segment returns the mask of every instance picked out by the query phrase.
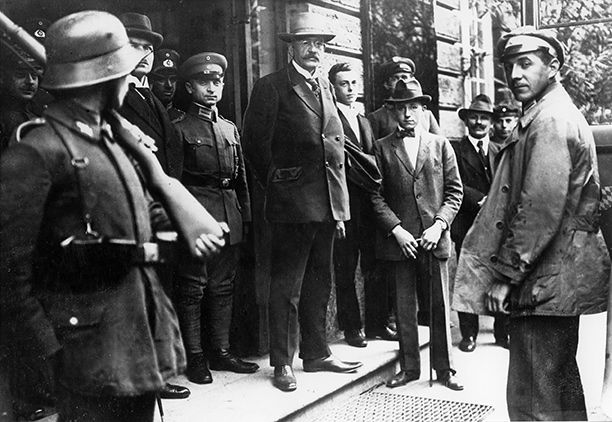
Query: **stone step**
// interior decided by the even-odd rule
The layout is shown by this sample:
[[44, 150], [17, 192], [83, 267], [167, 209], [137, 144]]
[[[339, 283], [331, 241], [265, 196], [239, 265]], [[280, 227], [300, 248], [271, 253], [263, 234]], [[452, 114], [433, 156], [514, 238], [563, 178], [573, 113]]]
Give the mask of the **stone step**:
[[[296, 359], [294, 367], [298, 385], [297, 391], [291, 392], [283, 392], [272, 386], [273, 369], [269, 366], [268, 355], [252, 359], [262, 367], [257, 373], [247, 375], [213, 371], [213, 384], [199, 385], [191, 383], [183, 376], [176, 377], [170, 382], [190, 387], [192, 394], [187, 400], [163, 400], [164, 422], [171, 422], [205, 420], [220, 421], [236, 421], [247, 420], [251, 422], [288, 421], [313, 421], [347, 399], [379, 385], [397, 371], [398, 353], [399, 348], [398, 343], [380, 340], [371, 340], [366, 348], [354, 348], [341, 341], [329, 345], [333, 354], [343, 360], [363, 362], [363, 366], [354, 374], [316, 373], [306, 373], [302, 371], [300, 359]], [[419, 327], [419, 336], [422, 347], [426, 346], [429, 337], [427, 327]], [[156, 413], [156, 421], [161, 421], [160, 414]]]

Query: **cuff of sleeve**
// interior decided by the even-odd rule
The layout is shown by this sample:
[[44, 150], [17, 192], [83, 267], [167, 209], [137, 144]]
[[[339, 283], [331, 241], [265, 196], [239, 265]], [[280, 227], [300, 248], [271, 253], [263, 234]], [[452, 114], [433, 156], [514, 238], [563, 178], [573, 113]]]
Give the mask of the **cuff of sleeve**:
[[388, 230], [386, 237], [391, 237], [393, 235], [392, 231], [396, 228], [394, 227], [400, 226], [400, 223], [397, 223], [397, 224], [393, 226], [390, 230]]
[[504, 246], [500, 250], [498, 255], [491, 258], [495, 261], [494, 269], [509, 279], [511, 284], [520, 284], [525, 276], [529, 268], [529, 264], [521, 261], [520, 256], [517, 252]]
[[434, 217], [434, 221], [441, 221], [443, 224], [442, 231], [447, 230], [449, 226], [448, 222], [441, 216], [438, 215]]

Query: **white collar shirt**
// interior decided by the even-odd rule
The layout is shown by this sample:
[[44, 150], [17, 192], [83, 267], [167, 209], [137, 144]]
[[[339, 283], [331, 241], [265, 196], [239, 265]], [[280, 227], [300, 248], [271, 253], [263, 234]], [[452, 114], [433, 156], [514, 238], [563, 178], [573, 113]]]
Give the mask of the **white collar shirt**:
[[413, 168], [416, 168], [418, 153], [420, 145], [421, 139], [421, 135], [419, 126], [417, 124], [417, 128], [415, 128], [415, 137], [404, 137], [403, 140], [404, 147]]
[[359, 113], [357, 109], [351, 105], [346, 105], [338, 102], [337, 106], [347, 120], [351, 128], [355, 134], [358, 140], [361, 144], [361, 137], [358, 119], [357, 117]]
[[473, 146], [476, 152], [478, 152], [478, 142], [482, 140], [482, 148], [484, 152], [485, 155], [488, 155], [489, 144], [490, 140], [488, 135], [480, 139], [475, 138], [468, 134], [468, 138], [470, 142]]

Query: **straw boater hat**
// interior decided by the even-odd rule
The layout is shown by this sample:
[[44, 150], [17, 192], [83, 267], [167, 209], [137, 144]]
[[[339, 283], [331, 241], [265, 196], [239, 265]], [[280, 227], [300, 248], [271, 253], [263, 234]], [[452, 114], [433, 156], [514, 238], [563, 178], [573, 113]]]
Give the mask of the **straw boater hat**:
[[428, 102], [432, 99], [430, 95], [423, 94], [420, 83], [416, 80], [412, 80], [405, 83], [404, 81], [400, 80], [397, 83], [390, 97], [384, 100], [386, 103], [393, 104], [418, 101]]
[[483, 94], [479, 94], [473, 98], [472, 102], [468, 108], [462, 108], [458, 110], [458, 114], [461, 120], [465, 120], [469, 112], [475, 112], [487, 114], [493, 118], [493, 107], [492, 103], [490, 99], [487, 95]]
[[282, 41], [291, 42], [299, 38], [312, 37], [321, 37], [325, 43], [337, 36], [328, 31], [325, 24], [327, 19], [323, 16], [310, 12], [302, 12], [291, 15], [289, 27], [291, 32], [279, 33], [278, 36]]

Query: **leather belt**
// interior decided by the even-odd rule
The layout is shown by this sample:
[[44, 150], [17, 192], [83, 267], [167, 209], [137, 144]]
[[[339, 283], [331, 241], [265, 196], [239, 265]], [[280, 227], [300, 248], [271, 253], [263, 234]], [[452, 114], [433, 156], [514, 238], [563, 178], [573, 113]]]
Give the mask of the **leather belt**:
[[222, 189], [227, 190], [234, 190], [236, 186], [235, 180], [228, 178], [219, 178], [208, 176], [201, 176], [185, 173], [182, 178], [183, 183], [188, 186], [213, 187]]

